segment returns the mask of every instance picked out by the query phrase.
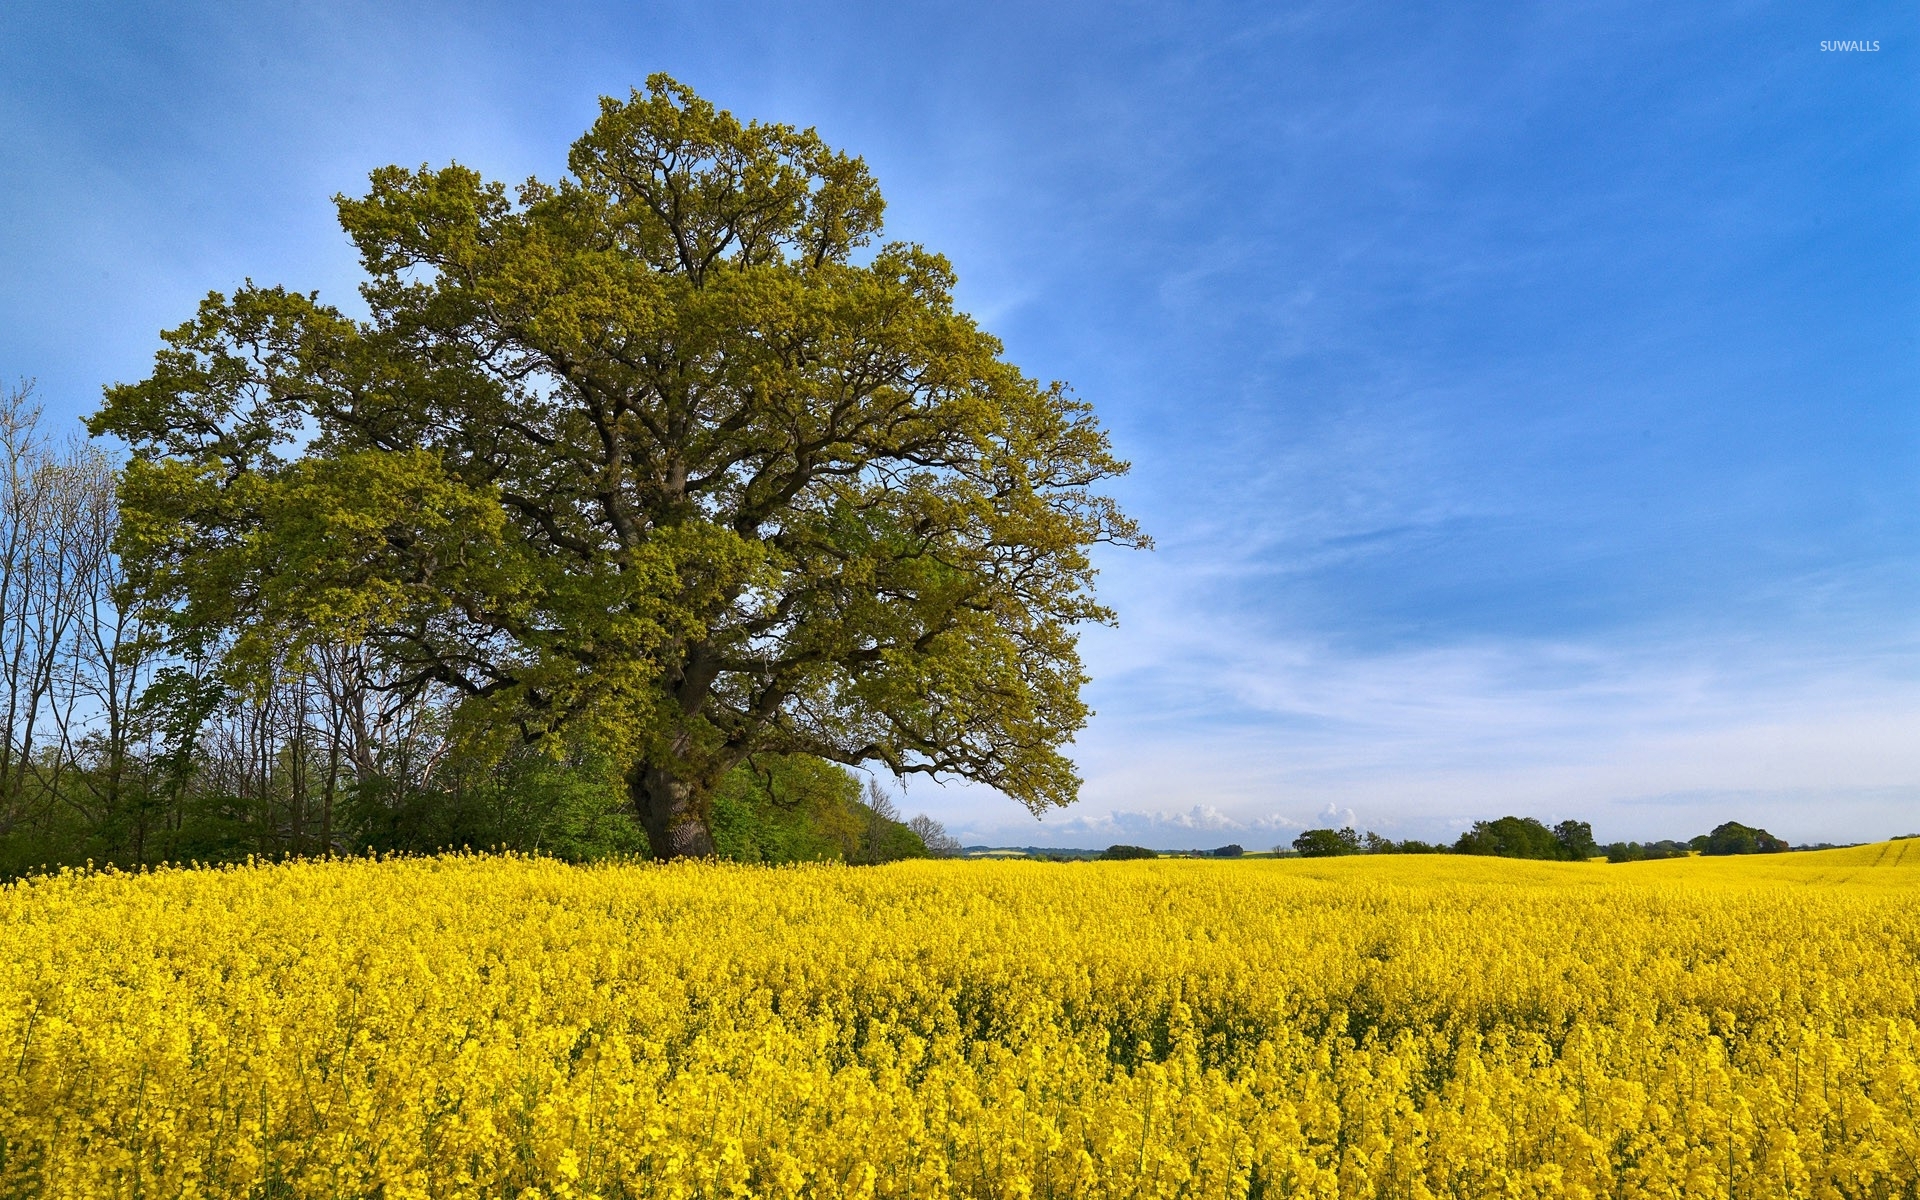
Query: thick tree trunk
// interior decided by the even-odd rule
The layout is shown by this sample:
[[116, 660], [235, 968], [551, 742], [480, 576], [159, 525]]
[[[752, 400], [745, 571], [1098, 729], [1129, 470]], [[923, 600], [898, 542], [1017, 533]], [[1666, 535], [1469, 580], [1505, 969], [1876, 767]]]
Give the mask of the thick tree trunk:
[[693, 782], [655, 767], [639, 766], [631, 773], [628, 780], [630, 799], [648, 837], [653, 856], [660, 860], [713, 856], [714, 846]]

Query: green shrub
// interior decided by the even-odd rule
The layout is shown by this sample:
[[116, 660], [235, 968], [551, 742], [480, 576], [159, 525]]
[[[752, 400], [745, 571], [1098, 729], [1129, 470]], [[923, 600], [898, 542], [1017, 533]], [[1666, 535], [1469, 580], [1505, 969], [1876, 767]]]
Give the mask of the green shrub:
[[857, 777], [838, 765], [808, 756], [757, 755], [727, 775], [711, 800], [710, 825], [717, 856], [741, 862], [772, 863], [836, 860], [867, 864], [929, 856], [922, 837], [899, 820], [887, 795], [871, 784], [864, 800]]
[[1328, 829], [1310, 829], [1293, 839], [1292, 849], [1302, 857], [1325, 857], [1349, 855], [1362, 853], [1364, 849], [1360, 835], [1349, 827], [1338, 830]]

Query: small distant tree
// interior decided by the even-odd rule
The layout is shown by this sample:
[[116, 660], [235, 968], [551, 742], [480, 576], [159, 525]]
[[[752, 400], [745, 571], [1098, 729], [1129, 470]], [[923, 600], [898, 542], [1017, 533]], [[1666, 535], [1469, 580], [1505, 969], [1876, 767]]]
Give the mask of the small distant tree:
[[932, 857], [952, 857], [958, 855], [962, 849], [961, 842], [946, 831], [942, 823], [925, 814], [919, 814], [910, 820], [907, 825], [922, 841]]
[[1238, 858], [1245, 854], [1244, 847], [1238, 844], [1229, 844], [1212, 850], [1210, 856], [1220, 858]]
[[1325, 857], [1349, 855], [1363, 853], [1364, 849], [1360, 835], [1350, 827], [1339, 829], [1314, 829], [1305, 831], [1294, 839], [1292, 844], [1294, 851], [1303, 857]]
[[1122, 844], [1109, 845], [1098, 857], [1105, 860], [1127, 860], [1156, 858], [1160, 857], [1158, 852], [1144, 847]]
[[1713, 856], [1783, 852], [1790, 848], [1787, 842], [1762, 829], [1747, 826], [1737, 822], [1726, 822], [1715, 828], [1707, 837], [1702, 853]]
[[870, 778], [866, 783], [860, 809], [864, 817], [864, 827], [854, 853], [849, 856], [849, 861], [872, 864], [929, 856], [929, 849], [911, 827], [900, 820], [896, 804], [878, 782]]
[[1561, 844], [1553, 831], [1536, 819], [1508, 816], [1496, 820], [1476, 822], [1470, 830], [1462, 834], [1455, 846], [1456, 853], [1527, 859], [1555, 859], [1563, 857]]
[[1590, 824], [1582, 821], [1564, 820], [1553, 826], [1553, 833], [1561, 852], [1560, 856], [1571, 861], [1585, 861], [1598, 856], [1601, 852], [1593, 836]]
[[1588, 822], [1565, 820], [1549, 828], [1537, 819], [1510, 815], [1493, 821], [1476, 822], [1455, 844], [1454, 852], [1466, 854], [1542, 860], [1586, 861], [1601, 854]]
[[1689, 856], [1690, 851], [1687, 844], [1668, 840], [1643, 843], [1634, 842], [1616, 842], [1605, 847], [1604, 852], [1609, 863], [1617, 863], [1657, 860]]

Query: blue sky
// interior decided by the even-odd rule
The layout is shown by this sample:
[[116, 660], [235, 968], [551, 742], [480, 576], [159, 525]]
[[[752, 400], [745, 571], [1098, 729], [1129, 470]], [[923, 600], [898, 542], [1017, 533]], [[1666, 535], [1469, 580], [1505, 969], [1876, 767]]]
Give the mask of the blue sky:
[[[1601, 838], [1685, 836], [1737, 817], [1803, 842], [1920, 832], [1920, 88], [1920, 9], [1889, 4], [1333, 5], [327, 5], [10, 5], [0, 46], [0, 145], [12, 184], [0, 204], [0, 375], [33, 377], [56, 414], [89, 412], [103, 383], [143, 376], [158, 330], [246, 276], [351, 300], [355, 265], [328, 202], [379, 164], [462, 161], [504, 180], [557, 175], [597, 101], [664, 69], [740, 115], [807, 125], [869, 160], [889, 200], [889, 232], [949, 254], [966, 304], [1031, 375], [1067, 380], [1096, 404], [1136, 471], [1117, 489], [1160, 547], [1106, 558], [1103, 585], [1122, 622], [1085, 638], [1096, 716], [1075, 749], [1088, 782], [1080, 805], [1039, 822], [993, 794], [914, 783], [904, 800], [973, 842], [1268, 846], [1327, 821], [1433, 838], [1505, 812], [1590, 819]], [[1879, 52], [1822, 52], [1821, 41], [1878, 40]]]

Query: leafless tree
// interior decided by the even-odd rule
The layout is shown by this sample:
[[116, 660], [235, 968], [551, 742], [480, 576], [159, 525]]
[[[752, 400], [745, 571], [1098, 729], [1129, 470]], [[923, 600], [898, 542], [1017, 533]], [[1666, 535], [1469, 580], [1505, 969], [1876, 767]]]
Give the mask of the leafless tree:
[[113, 599], [117, 565], [111, 549], [115, 526], [113, 466], [97, 447], [74, 441], [56, 444], [43, 434], [43, 416], [30, 383], [22, 381], [0, 393], [0, 589], [0, 833], [24, 821], [44, 818], [47, 806], [61, 802], [67, 769], [82, 750], [104, 743], [117, 759], [125, 741], [127, 706], [140, 684], [137, 656], [121, 653], [129, 632]]
[[949, 857], [959, 854], [962, 848], [960, 842], [949, 834], [940, 822], [925, 814], [918, 814], [906, 824], [920, 838], [934, 857]]
[[[162, 653], [159, 639], [121, 604], [124, 578], [114, 546], [119, 524], [116, 465], [105, 450], [80, 438], [51, 438], [30, 381], [0, 389], [0, 710], [0, 840], [19, 832], [59, 830], [86, 843], [85, 852], [117, 861], [154, 862], [194, 849], [187, 826], [196, 818], [225, 823], [232, 853], [321, 854], [343, 849], [339, 801], [377, 779], [391, 802], [431, 785], [447, 748], [447, 698], [428, 692], [402, 693], [371, 672], [365, 655], [353, 647], [325, 647], [282, 665], [272, 686], [253, 694], [229, 694], [211, 684], [207, 663], [184, 662]], [[178, 687], [151, 689], [164, 670]]]

